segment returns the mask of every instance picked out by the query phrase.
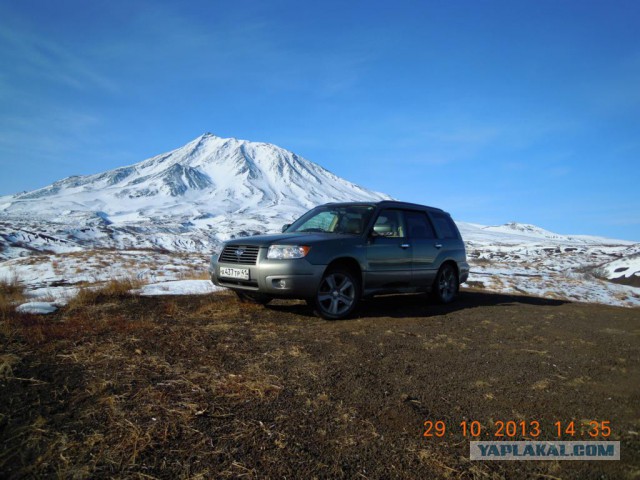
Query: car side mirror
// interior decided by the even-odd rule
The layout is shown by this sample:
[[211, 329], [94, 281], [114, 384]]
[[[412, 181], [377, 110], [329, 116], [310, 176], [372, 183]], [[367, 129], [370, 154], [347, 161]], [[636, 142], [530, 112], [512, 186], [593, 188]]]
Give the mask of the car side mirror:
[[291, 225], [292, 224], [284, 224], [281, 231], [284, 233]]

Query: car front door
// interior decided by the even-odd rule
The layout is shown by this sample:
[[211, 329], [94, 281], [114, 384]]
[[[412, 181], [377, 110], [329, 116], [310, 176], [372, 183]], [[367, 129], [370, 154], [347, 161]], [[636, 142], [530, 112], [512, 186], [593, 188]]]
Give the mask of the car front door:
[[407, 237], [404, 215], [402, 211], [397, 209], [384, 209], [379, 212], [368, 240], [367, 247], [367, 268], [365, 289], [389, 289], [405, 287], [411, 284], [412, 270], [412, 249]]

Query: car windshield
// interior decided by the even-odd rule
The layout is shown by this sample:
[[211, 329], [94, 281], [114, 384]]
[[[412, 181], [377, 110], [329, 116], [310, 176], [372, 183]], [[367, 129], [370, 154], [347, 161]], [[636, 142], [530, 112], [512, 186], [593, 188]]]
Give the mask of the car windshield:
[[374, 210], [374, 206], [358, 205], [351, 206], [326, 206], [318, 207], [308, 212], [290, 226], [285, 232], [290, 233], [299, 232], [297, 233], [309, 232], [347, 234], [358, 235], [362, 234], [368, 223]]

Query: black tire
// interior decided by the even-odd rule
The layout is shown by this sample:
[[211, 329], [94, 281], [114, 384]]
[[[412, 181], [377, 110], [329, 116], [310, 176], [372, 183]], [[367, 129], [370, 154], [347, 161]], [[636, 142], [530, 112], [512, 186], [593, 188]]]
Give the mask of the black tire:
[[457, 296], [459, 288], [458, 276], [455, 268], [449, 263], [444, 263], [438, 272], [434, 281], [432, 288], [431, 296], [437, 303], [446, 304], [452, 302]]
[[314, 306], [316, 314], [325, 319], [330, 320], [335, 320], [344, 319], [352, 315], [358, 306], [360, 298], [360, 280], [357, 275], [348, 269], [340, 268], [336, 268], [325, 272], [319, 285], [315, 297], [308, 302]]
[[273, 298], [265, 294], [260, 293], [235, 291], [238, 298], [241, 303], [248, 303], [261, 305], [265, 305], [269, 303]]

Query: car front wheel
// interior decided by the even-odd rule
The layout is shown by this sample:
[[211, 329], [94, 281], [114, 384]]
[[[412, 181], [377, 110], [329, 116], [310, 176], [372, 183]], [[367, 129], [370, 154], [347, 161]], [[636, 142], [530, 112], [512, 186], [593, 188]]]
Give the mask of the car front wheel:
[[334, 269], [326, 272], [323, 277], [318, 288], [315, 298], [313, 302], [317, 313], [323, 318], [331, 320], [343, 319], [349, 317], [355, 310], [359, 301], [360, 283], [357, 277], [351, 271], [344, 269]]
[[457, 274], [455, 269], [451, 264], [447, 263], [442, 265], [435, 279], [432, 289], [432, 296], [438, 303], [442, 303], [444, 304], [449, 303], [454, 300], [458, 292], [459, 286]]

